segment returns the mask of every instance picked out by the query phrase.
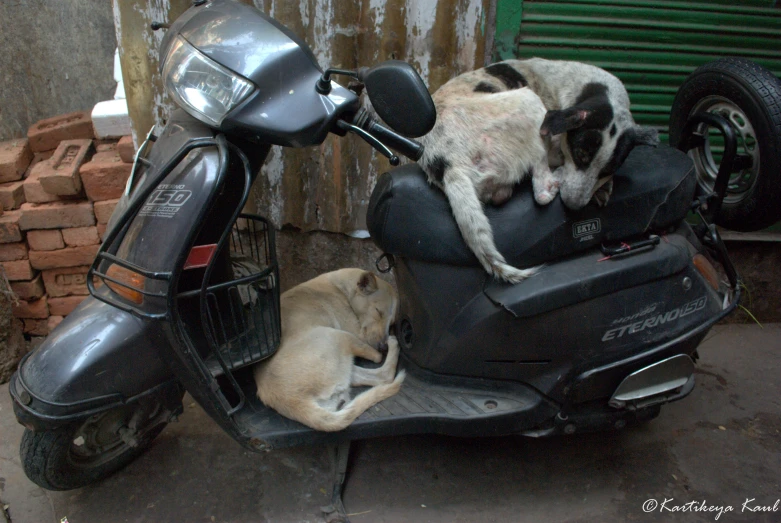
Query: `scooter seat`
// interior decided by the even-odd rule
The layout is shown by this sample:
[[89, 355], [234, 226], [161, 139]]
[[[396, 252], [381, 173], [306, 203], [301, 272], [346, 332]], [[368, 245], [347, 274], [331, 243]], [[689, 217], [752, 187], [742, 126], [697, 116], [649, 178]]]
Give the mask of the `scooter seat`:
[[[538, 205], [534, 200], [529, 182], [517, 187], [511, 199], [501, 206], [484, 205], [485, 212], [491, 224], [497, 247], [509, 263], [518, 267], [532, 266], [585, 250], [601, 243], [611, 243], [636, 237], [648, 232], [660, 233], [677, 224], [687, 215], [695, 193], [696, 179], [693, 163], [682, 151], [665, 146], [656, 147], [636, 146], [615, 175], [613, 192], [607, 207], [601, 208], [593, 203], [578, 211], [567, 210], [559, 197], [546, 206]], [[406, 164], [382, 175], [373, 191], [367, 213], [367, 226], [373, 240], [384, 252], [417, 260], [463, 266], [479, 265], [477, 259], [464, 242], [453, 216], [446, 196], [437, 188], [428, 184], [425, 173], [417, 164]]]

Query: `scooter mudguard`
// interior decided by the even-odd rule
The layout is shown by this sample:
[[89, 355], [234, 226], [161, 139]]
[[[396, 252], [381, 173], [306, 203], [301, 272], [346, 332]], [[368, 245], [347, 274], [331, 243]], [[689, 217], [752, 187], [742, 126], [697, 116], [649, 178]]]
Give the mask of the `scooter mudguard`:
[[167, 342], [159, 322], [142, 319], [90, 297], [83, 301], [39, 347], [25, 358], [11, 382], [10, 389], [17, 417], [25, 426], [37, 428], [51, 427], [132, 401], [142, 396], [176, 384], [168, 367], [158, 356], [159, 346]]

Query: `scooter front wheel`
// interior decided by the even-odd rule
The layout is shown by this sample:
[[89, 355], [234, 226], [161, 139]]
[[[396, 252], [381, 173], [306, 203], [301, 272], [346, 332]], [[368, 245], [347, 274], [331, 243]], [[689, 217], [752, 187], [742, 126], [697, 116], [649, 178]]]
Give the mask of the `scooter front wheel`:
[[104, 479], [127, 465], [147, 450], [151, 442], [167, 426], [168, 412], [159, 405], [138, 405], [120, 407], [94, 415], [84, 420], [46, 431], [25, 430], [20, 444], [20, 457], [24, 471], [31, 481], [48, 490], [67, 490], [84, 487]]

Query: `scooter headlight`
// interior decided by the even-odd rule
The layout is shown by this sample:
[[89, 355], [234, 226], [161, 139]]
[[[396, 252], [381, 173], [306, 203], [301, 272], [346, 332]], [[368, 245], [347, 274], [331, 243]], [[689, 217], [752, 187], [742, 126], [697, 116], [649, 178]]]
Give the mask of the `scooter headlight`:
[[249, 96], [255, 88], [253, 84], [204, 55], [180, 36], [172, 42], [164, 62], [163, 73], [164, 84], [168, 92], [180, 106], [193, 116], [210, 125], [219, 126], [227, 113]]

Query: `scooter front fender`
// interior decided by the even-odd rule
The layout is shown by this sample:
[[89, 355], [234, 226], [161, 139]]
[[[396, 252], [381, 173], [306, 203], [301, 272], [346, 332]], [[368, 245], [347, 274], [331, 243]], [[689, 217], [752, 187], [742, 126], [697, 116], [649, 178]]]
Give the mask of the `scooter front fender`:
[[129, 403], [150, 394], [160, 393], [167, 397], [176, 396], [166, 393], [179, 385], [167, 365], [158, 355], [159, 346], [169, 343], [162, 330], [162, 322], [143, 319], [88, 296], [58, 327], [41, 346], [25, 358], [12, 378], [10, 388], [16, 415], [20, 423], [32, 429], [48, 428], [88, 416], [98, 412]]

